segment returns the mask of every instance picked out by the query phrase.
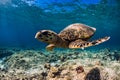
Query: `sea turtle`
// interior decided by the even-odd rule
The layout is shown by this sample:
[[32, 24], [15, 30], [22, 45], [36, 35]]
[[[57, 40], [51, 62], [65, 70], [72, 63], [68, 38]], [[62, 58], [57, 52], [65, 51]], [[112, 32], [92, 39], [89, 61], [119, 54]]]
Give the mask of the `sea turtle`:
[[66, 48], [70, 48], [74, 49], [75, 48], [79, 48], [84, 49], [84, 48], [92, 46], [97, 45], [106, 41], [110, 39], [110, 37], [106, 37], [91, 41], [88, 41], [94, 34], [96, 30], [96, 28], [91, 27], [87, 25], [79, 23], [76, 23], [72, 24], [68, 26], [64, 29], [58, 34], [50, 30], [42, 30], [36, 33], [35, 38], [42, 42], [48, 43], [49, 44], [46, 48], [46, 49], [52, 51], [50, 50], [54, 50], [52, 49], [56, 47]]

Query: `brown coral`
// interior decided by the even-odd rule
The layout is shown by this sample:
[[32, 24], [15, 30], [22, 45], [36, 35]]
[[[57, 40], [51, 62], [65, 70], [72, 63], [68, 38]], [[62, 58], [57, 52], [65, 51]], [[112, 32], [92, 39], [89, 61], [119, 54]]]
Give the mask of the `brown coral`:
[[82, 66], [78, 66], [76, 69], [77, 73], [81, 73], [85, 71], [84, 70]]

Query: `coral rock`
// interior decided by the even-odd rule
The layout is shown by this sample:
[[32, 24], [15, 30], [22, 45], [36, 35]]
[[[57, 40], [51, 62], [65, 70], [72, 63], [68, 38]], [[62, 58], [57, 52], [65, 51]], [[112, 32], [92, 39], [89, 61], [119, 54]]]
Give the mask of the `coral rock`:
[[96, 68], [91, 69], [88, 73], [85, 78], [85, 80], [101, 80], [100, 72], [99, 68], [96, 67]]
[[76, 69], [77, 73], [81, 73], [85, 71], [84, 70], [82, 66], [78, 66]]

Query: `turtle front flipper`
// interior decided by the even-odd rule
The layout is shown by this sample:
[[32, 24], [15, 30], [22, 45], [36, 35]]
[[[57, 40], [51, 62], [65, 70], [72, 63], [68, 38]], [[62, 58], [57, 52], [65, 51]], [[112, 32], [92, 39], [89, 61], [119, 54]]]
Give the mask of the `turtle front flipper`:
[[50, 45], [46, 46], [46, 50], [51, 51], [54, 49], [55, 45], [53, 44], [48, 44]]
[[79, 40], [74, 41], [69, 44], [69, 48], [80, 48], [84, 49], [84, 48], [97, 45], [106, 41], [110, 39], [110, 37], [103, 37], [105, 38], [100, 38], [100, 39], [89, 42], [87, 41], [83, 41], [79, 39]]

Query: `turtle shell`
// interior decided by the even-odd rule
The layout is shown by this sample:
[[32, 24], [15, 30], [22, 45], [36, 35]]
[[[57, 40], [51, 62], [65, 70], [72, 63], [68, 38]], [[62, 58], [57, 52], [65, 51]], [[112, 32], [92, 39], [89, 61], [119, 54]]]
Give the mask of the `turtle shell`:
[[72, 24], [63, 29], [58, 35], [64, 40], [71, 41], [77, 40], [78, 39], [87, 40], [92, 37], [96, 30], [95, 28], [85, 25], [86, 24], [74, 23], [76, 24]]

